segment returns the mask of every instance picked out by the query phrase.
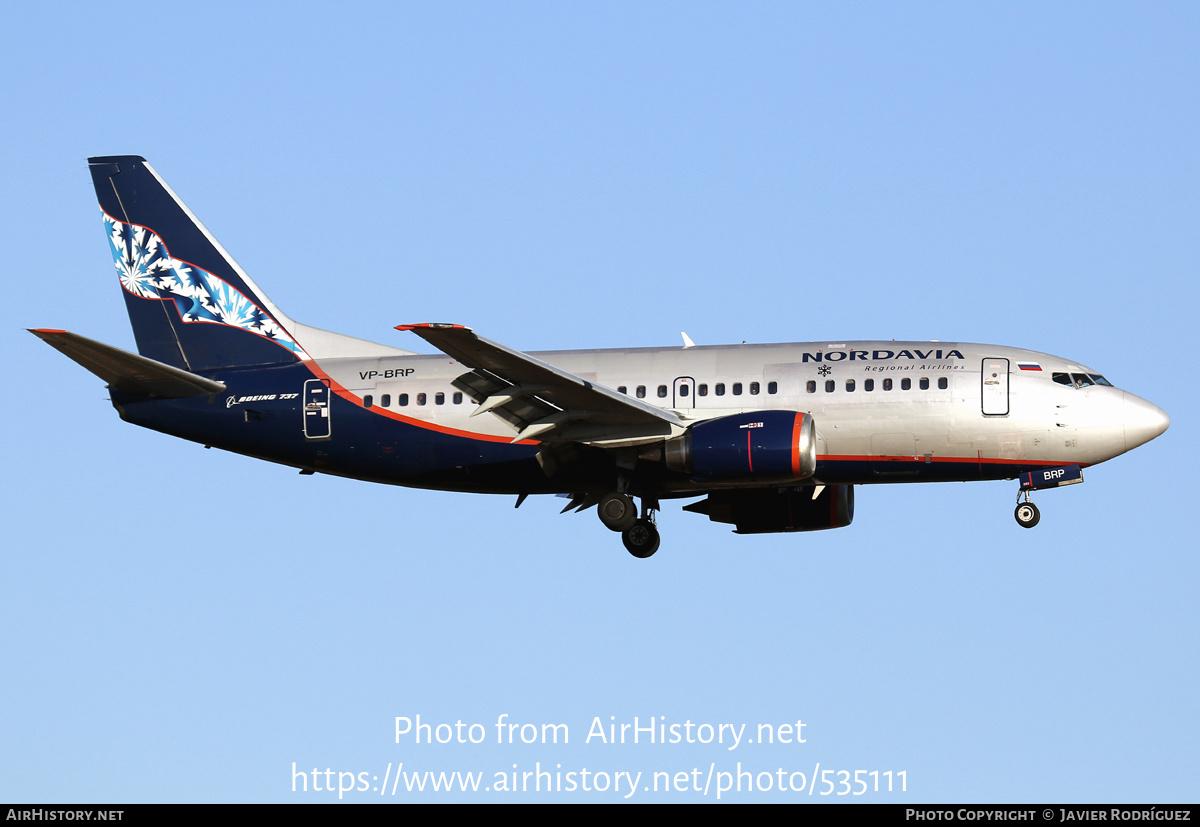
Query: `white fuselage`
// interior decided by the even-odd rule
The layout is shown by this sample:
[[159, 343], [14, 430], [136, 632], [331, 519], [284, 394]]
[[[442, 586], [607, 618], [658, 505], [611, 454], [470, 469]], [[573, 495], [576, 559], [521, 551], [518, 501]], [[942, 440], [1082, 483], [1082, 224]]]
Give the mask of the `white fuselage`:
[[[684, 420], [708, 419], [745, 411], [777, 409], [812, 413], [817, 428], [819, 456], [825, 460], [883, 458], [932, 461], [952, 459], [1090, 465], [1105, 461], [1153, 438], [1167, 428], [1167, 415], [1150, 403], [1114, 387], [1094, 383], [1080, 388], [1051, 380], [1054, 374], [1097, 375], [1096, 371], [1052, 355], [1008, 347], [960, 343], [888, 341], [685, 347], [542, 352], [530, 355], [592, 382], [613, 388], [678, 414]], [[476, 406], [450, 383], [468, 369], [445, 356], [416, 356], [323, 360], [321, 366], [333, 380], [374, 412], [490, 440], [513, 438], [510, 425], [491, 416], [470, 417]]]

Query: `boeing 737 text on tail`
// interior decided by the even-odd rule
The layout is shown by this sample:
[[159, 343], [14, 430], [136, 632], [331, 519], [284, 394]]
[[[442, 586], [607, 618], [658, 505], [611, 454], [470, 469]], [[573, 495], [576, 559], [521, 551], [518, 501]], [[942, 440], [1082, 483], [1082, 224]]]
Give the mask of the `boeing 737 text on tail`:
[[683, 507], [746, 533], [810, 531], [850, 525], [856, 484], [1018, 479], [1016, 520], [1028, 529], [1040, 519], [1029, 492], [1083, 481], [1082, 469], [1111, 459], [1164, 433], [1170, 420], [1158, 406], [1115, 387], [1093, 368], [1048, 354], [1010, 347], [948, 342], [859, 341], [696, 347], [685, 334], [683, 347], [523, 353], [482, 337], [460, 324], [400, 324], [446, 355], [422, 355], [296, 323], [271, 302], [141, 156], [114, 156], [88, 159], [106, 235], [137, 343], [137, 355], [63, 330], [37, 329], [33, 333], [104, 380], [123, 420], [203, 444], [317, 473], [430, 489], [515, 495], [556, 494], [570, 499], [564, 510], [593, 508], [636, 557], [649, 557], [660, 545], [655, 517], [663, 499], [703, 498]]

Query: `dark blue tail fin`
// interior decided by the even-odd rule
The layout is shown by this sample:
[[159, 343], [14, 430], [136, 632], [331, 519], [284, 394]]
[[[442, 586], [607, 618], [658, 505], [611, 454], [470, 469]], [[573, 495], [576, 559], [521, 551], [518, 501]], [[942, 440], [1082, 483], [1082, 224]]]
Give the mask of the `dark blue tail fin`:
[[295, 324], [275, 307], [143, 158], [136, 156], [90, 157], [90, 170], [104, 218], [105, 228], [140, 354], [190, 372], [222, 367], [284, 363], [309, 357], [294, 337]]

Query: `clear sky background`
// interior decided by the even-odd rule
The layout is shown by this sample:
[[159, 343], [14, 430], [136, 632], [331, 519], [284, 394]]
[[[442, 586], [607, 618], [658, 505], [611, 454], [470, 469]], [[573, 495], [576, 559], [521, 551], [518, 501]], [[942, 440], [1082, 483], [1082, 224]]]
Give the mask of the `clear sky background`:
[[[292, 792], [292, 769], [363, 773], [433, 770], [561, 772], [691, 772], [854, 770], [906, 772], [907, 792], [854, 799], [904, 802], [1196, 802], [1200, 785], [1200, 610], [1197, 606], [1195, 322], [1200, 244], [1200, 10], [1195, 3], [345, 4], [213, 2], [191, 12], [160, 4], [15, 4], [0, 17], [0, 142], [6, 162], [0, 217], [9, 240], [0, 341], [11, 378], [2, 411], [6, 450], [0, 502], [0, 801], [330, 801], [338, 794]], [[683, 329], [699, 344], [880, 338], [980, 341], [1026, 347], [1085, 362], [1172, 415], [1164, 437], [1086, 473], [1087, 484], [1039, 494], [1042, 524], [1027, 532], [1012, 520], [1016, 483], [859, 487], [854, 525], [823, 533], [743, 537], [669, 503], [660, 518], [664, 546], [651, 561], [634, 560], [592, 514], [558, 516], [562, 501], [425, 492], [315, 476], [186, 443], [119, 422], [100, 381], [23, 331], [53, 326], [133, 349], [85, 161], [90, 154], [144, 154], [280, 307], [303, 322], [428, 353], [396, 323], [455, 321], [521, 350], [676, 345]], [[592, 719], [672, 723], [804, 724], [805, 744], [585, 744]], [[394, 743], [395, 716], [487, 725], [484, 745]], [[499, 715], [517, 723], [567, 723], [568, 745], [495, 744]], [[621, 793], [577, 793], [424, 795], [436, 800], [621, 800]], [[733, 800], [823, 800], [819, 794], [744, 793]], [[700, 794], [639, 791], [632, 800], [707, 800]], [[353, 792], [345, 800], [393, 802], [418, 796]]]

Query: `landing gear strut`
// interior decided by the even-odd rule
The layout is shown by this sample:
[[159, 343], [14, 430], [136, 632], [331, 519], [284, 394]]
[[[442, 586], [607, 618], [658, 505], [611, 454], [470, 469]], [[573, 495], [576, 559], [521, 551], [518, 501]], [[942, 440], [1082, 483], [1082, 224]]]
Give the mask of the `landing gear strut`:
[[1025, 528], [1032, 528], [1037, 525], [1040, 520], [1040, 512], [1036, 505], [1029, 498], [1029, 491], [1024, 491], [1025, 502], [1020, 502], [1020, 498], [1021, 494], [1018, 494], [1018, 504], [1015, 511], [1015, 518], [1019, 525]]

